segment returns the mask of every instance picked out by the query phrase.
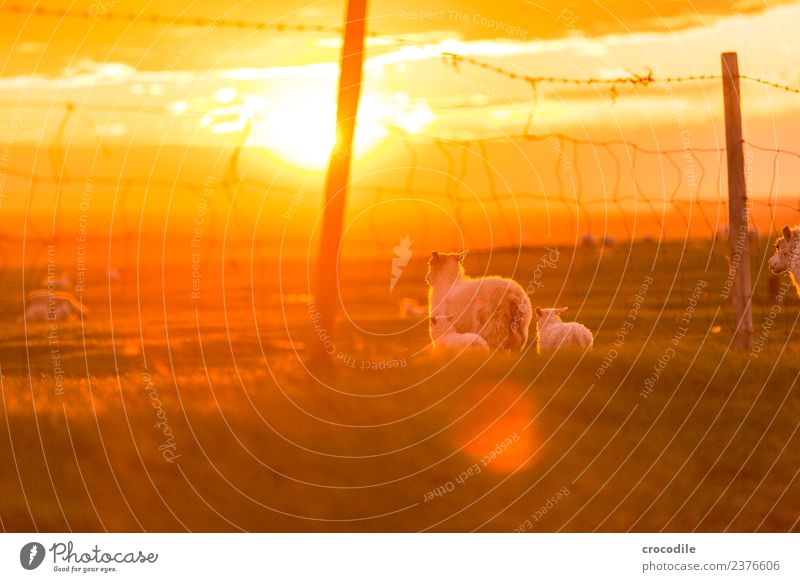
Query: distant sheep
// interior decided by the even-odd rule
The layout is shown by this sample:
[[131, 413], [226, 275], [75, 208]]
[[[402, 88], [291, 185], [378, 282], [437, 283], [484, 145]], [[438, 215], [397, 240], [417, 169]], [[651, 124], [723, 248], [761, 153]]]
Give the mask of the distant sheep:
[[429, 311], [430, 315], [451, 314], [456, 316], [452, 324], [454, 331], [461, 334], [478, 333], [491, 349], [522, 350], [528, 340], [528, 331], [532, 316], [531, 303], [524, 289], [515, 281], [501, 277], [470, 278], [465, 275], [463, 267], [465, 252], [446, 254], [434, 252], [428, 264], [429, 269], [426, 279], [429, 285]]
[[557, 350], [563, 348], [569, 348], [590, 349], [593, 344], [593, 336], [590, 330], [578, 322], [563, 322], [559, 315], [566, 311], [567, 307], [543, 309], [537, 306], [536, 313], [538, 318], [537, 325], [538, 336], [537, 347], [538, 352]]
[[585, 233], [581, 238], [580, 243], [583, 248], [588, 249], [593, 249], [597, 247], [597, 241], [595, 237], [589, 233]]
[[71, 293], [58, 291], [53, 293], [43, 290], [31, 291], [27, 296], [27, 304], [25, 312], [25, 318], [27, 322], [44, 321], [65, 321], [75, 317], [86, 317], [90, 311], [78, 301]]
[[800, 294], [800, 260], [798, 260], [798, 254], [800, 254], [800, 227], [791, 228], [785, 225], [782, 230], [782, 237], [778, 239], [775, 245], [776, 250], [774, 255], [769, 260], [769, 267], [772, 272], [776, 274], [789, 273], [792, 282]]
[[606, 249], [615, 249], [617, 246], [617, 242], [615, 238], [609, 235], [602, 236], [601, 242], [602, 246]]
[[431, 315], [430, 320], [430, 331], [433, 342], [434, 349], [440, 349], [463, 350], [474, 349], [489, 352], [490, 348], [486, 342], [479, 334], [470, 332], [462, 333], [455, 332], [452, 327], [457, 317], [454, 315]]
[[405, 297], [398, 303], [399, 309], [399, 317], [404, 318], [423, 315], [427, 314], [427, 309], [420, 305], [419, 301], [415, 298]]

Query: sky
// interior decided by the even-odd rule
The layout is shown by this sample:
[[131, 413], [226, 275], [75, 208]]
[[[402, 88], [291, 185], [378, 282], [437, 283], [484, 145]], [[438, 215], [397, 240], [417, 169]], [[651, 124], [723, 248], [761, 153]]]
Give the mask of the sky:
[[[620, 215], [631, 212], [618, 199], [637, 188], [653, 200], [699, 196], [708, 200], [720, 196], [719, 154], [631, 159], [628, 149], [616, 146], [585, 146], [553, 138], [524, 142], [510, 138], [523, 132], [539, 136], [562, 134], [588, 142], [626, 140], [647, 149], [718, 148], [724, 145], [721, 91], [718, 79], [702, 83], [657, 83], [647, 87], [536, 85], [461, 63], [454, 67], [441, 53], [459, 53], [525, 75], [610, 79], [651, 72], [655, 78], [719, 73], [721, 51], [739, 52], [740, 71], [790, 86], [798, 86], [800, 2], [700, 1], [370, 2], [368, 30], [381, 35], [369, 38], [355, 152], [354, 187], [349, 208], [354, 223], [393, 195], [424, 198], [429, 210], [414, 210], [428, 226], [447, 219], [459, 230], [453, 210], [442, 209], [454, 195], [478, 200], [478, 210], [464, 208], [461, 220], [485, 222], [474, 244], [497, 243], [490, 232], [498, 224], [498, 207], [510, 211], [491, 196], [520, 192], [549, 197], [548, 213], [563, 199], [613, 202]], [[321, 200], [317, 190], [334, 139], [335, 95], [343, 3], [161, 2], [42, 2], [43, 14], [2, 6], [0, 44], [8, 58], [0, 65], [0, 136], [9, 147], [2, 167], [45, 176], [66, 172], [79, 183], [84, 176], [156, 178], [201, 183], [209, 176], [270, 184], [273, 203], [283, 212], [312, 220]], [[742, 81], [746, 138], [765, 147], [800, 151], [799, 95]], [[750, 190], [755, 197], [772, 195], [793, 203], [800, 166], [790, 155], [776, 165], [772, 155], [753, 151], [748, 159]], [[324, 26], [331, 30], [302, 32], [147, 23], [150, 16]], [[41, 184], [35, 200], [9, 196], [11, 186], [5, 181], [1, 210], [7, 214], [45, 212], [59, 195], [69, 210], [71, 196], [78, 200], [79, 191], [58, 193]], [[585, 207], [573, 218], [552, 219], [548, 233], [599, 228], [584, 223], [594, 211]], [[524, 229], [518, 215], [515, 224], [494, 233], [507, 244], [537, 238], [543, 229]], [[593, 220], [618, 236], [630, 236], [631, 226], [618, 218]], [[197, 205], [190, 195], [171, 207], [192, 213]], [[442, 147], [432, 140], [497, 140]], [[246, 208], [259, 203], [259, 192], [240, 194]], [[639, 234], [660, 228], [643, 214]], [[87, 17], [56, 17], [51, 10], [87, 13]], [[241, 147], [233, 175], [230, 170], [232, 152]], [[382, 220], [371, 215], [370, 229]]]
[[[456, 36], [465, 40], [545, 40], [561, 38], [574, 33], [592, 37], [613, 34], [633, 34], [647, 32], [672, 32], [695, 26], [707, 26], [728, 16], [752, 14], [782, 3], [756, 0], [668, 0], [652, 1], [606, 0], [599, 2], [580, 0], [516, 0], [487, 3], [481, 0], [438, 1], [434, 0], [373, 0], [369, 5], [370, 29], [388, 34], [418, 35], [423, 38]], [[3, 76], [35, 72], [57, 75], [76, 61], [122, 62], [143, 70], [162, 69], [196, 32], [177, 27], [151, 28], [122, 21], [100, 23], [95, 19], [62, 19], [55, 17], [29, 17], [29, 11], [15, 13], [5, 10], [1, 27], [5, 30], [0, 43], [4, 54], [14, 53], [4, 64]], [[143, 20], [152, 15], [198, 18], [229, 18], [260, 22], [337, 26], [342, 20], [344, 8], [343, 2], [328, 0], [309, 2], [196, 1], [162, 0], [155, 2], [132, 2], [124, 0], [45, 0], [35, 4], [45, 9], [87, 12], [98, 18], [108, 13], [123, 14], [135, 13]], [[181, 58], [181, 68], [204, 71], [210, 68], [238, 66], [262, 67], [271, 60], [283, 64], [305, 64], [334, 58], [332, 51], [285, 36], [253, 34], [232, 30], [219, 33]], [[6, 6], [31, 6], [32, 2], [9, 2]]]

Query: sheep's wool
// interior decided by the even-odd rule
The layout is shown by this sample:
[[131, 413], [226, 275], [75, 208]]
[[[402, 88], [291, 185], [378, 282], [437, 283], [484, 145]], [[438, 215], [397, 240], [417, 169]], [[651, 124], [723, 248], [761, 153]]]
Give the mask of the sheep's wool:
[[480, 336], [490, 349], [521, 350], [527, 342], [529, 326], [532, 318], [532, 309], [530, 301], [523, 288], [513, 280], [499, 277], [470, 278], [465, 275], [462, 264], [464, 254], [443, 254], [435, 253], [429, 263], [428, 281], [430, 285], [429, 296], [429, 307], [431, 316], [439, 314], [455, 316], [450, 329], [459, 334], [473, 333]]
[[465, 333], [459, 333], [453, 330], [451, 326], [456, 317], [453, 316], [431, 316], [431, 333], [434, 349], [458, 350], [459, 351], [470, 349], [480, 350], [488, 352], [490, 348], [484, 339], [478, 334], [469, 332]]
[[593, 344], [593, 336], [591, 331], [580, 323], [574, 322], [563, 322], [560, 318], [560, 314], [565, 308], [559, 309], [538, 309], [537, 332], [538, 330], [537, 347], [537, 352], [558, 350], [564, 348], [573, 348], [584, 349], [591, 348]]

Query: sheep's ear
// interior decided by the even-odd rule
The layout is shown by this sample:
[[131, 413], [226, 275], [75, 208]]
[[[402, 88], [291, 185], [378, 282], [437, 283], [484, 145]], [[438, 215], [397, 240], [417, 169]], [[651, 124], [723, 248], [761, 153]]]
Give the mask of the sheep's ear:
[[542, 315], [542, 311], [541, 307], [537, 306], [535, 310], [538, 317], [541, 317]]
[[465, 250], [457, 254], [457, 259], [459, 262], [463, 261], [468, 252], [468, 250]]
[[562, 313], [568, 310], [568, 307], [561, 307], [561, 308], [556, 309], [557, 313]]
[[439, 259], [439, 253], [437, 251], [433, 251], [432, 254], [432, 258], [435, 259]]
[[783, 236], [786, 241], [790, 243], [792, 234], [790, 227], [788, 225], [784, 225], [782, 231]]

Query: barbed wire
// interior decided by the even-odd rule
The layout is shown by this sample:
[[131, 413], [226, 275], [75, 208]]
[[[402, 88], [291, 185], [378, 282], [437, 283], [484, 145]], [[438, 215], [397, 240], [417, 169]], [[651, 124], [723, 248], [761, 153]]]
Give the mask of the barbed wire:
[[[135, 114], [135, 115], [146, 114], [162, 115], [171, 114], [176, 116], [199, 117], [209, 116], [214, 112], [208, 111], [178, 110], [171, 106], [164, 106], [146, 102], [139, 104], [115, 103], [89, 101], [85, 102], [69, 101], [62, 104], [57, 104], [51, 101], [30, 100], [26, 99], [23, 103], [25, 108], [37, 109], [58, 110], [68, 108], [110, 113]], [[0, 100], [0, 108], [12, 109], [20, 107], [20, 101]]]
[[274, 22], [258, 22], [226, 18], [170, 16], [129, 12], [125, 13], [112, 10], [99, 10], [93, 13], [91, 9], [83, 11], [69, 9], [49, 8], [40, 6], [32, 7], [11, 4], [0, 6], [0, 13], [4, 13], [42, 17], [65, 18], [91, 20], [97, 22], [103, 21], [189, 27], [209, 27], [229, 29], [286, 32], [342, 32], [341, 26], [315, 25]]
[[[721, 80], [722, 74], [700, 74], [654, 77], [652, 69], [646, 68], [644, 72], [629, 71], [627, 76], [607, 77], [564, 77], [549, 75], [527, 75], [474, 57], [436, 48], [429, 42], [378, 32], [366, 32], [369, 38], [388, 40], [404, 45], [415, 46], [429, 51], [447, 60], [455, 69], [461, 64], [467, 64], [505, 77], [510, 80], [524, 81], [535, 87], [540, 84], [558, 84], [580, 86], [593, 86], [604, 85], [612, 87], [612, 99], [617, 98], [616, 87], [620, 85], [642, 86], [696, 82], [703, 82]], [[60, 18], [76, 18], [97, 21], [122, 21], [132, 23], [171, 26], [196, 27], [279, 32], [318, 33], [323, 32], [341, 34], [344, 29], [340, 26], [254, 21], [225, 18], [194, 17], [116, 12], [112, 10], [93, 13], [89, 10], [81, 11], [40, 7], [29, 7], [11, 4], [0, 6], [0, 13]], [[800, 95], [800, 88], [747, 74], [739, 74], [739, 79]]]
[[800, 89], [772, 81], [745, 74], [739, 74], [740, 79], [767, 86], [768, 87], [779, 89], [791, 93], [800, 94]]

